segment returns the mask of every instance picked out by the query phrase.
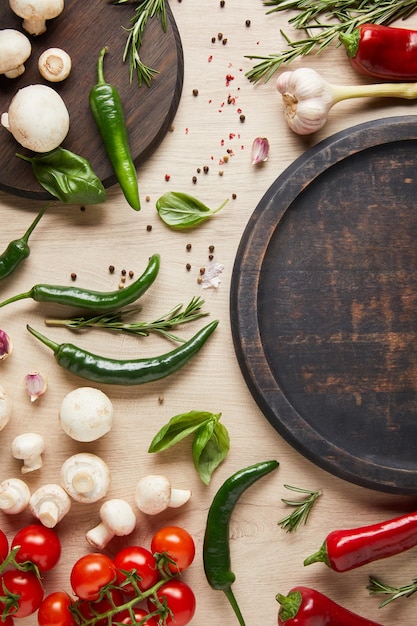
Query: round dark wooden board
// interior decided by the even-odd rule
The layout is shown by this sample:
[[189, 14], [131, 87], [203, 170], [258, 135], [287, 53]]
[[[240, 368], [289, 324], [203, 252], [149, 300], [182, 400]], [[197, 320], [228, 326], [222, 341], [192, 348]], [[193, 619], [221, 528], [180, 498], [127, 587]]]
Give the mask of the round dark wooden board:
[[[139, 86], [135, 77], [130, 82], [128, 62], [124, 63], [122, 59], [127, 36], [123, 28], [127, 28], [134, 13], [135, 5], [130, 3], [115, 6], [110, 0], [66, 0], [64, 12], [57, 18], [47, 22], [47, 32], [37, 37], [30, 37], [33, 52], [26, 64], [26, 72], [16, 80], [0, 76], [0, 113], [8, 110], [9, 103], [17, 90], [29, 84], [38, 83], [48, 84], [58, 91], [66, 103], [70, 116], [70, 131], [62, 146], [87, 158], [106, 188], [113, 185], [116, 181], [89, 108], [88, 95], [96, 80], [97, 61], [101, 48], [108, 47], [104, 65], [106, 81], [113, 84], [119, 91], [123, 104], [132, 155], [137, 166], [144, 162], [155, 149], [168, 131], [176, 112], [182, 92], [184, 63], [181, 41], [171, 10], [167, 5], [167, 31], [163, 31], [160, 20], [154, 18], [148, 22], [140, 52], [142, 61], [159, 72], [149, 88], [145, 85]], [[15, 156], [16, 152], [23, 151], [7, 130], [0, 126], [0, 190], [13, 194], [41, 200], [51, 198], [34, 178], [30, 165]], [[60, 83], [49, 83], [40, 77], [37, 65], [40, 53], [48, 47], [61, 47], [69, 53], [72, 59], [72, 71], [68, 79]], [[20, 18], [13, 14], [7, 1], [0, 4], [0, 28], [14, 28], [23, 31]]]
[[271, 425], [302, 455], [336, 476], [370, 489], [408, 495], [417, 493], [417, 115], [379, 120], [357, 126], [332, 136], [306, 152], [280, 175], [258, 204], [245, 230], [237, 254], [231, 284], [231, 324], [236, 354], [248, 387]]

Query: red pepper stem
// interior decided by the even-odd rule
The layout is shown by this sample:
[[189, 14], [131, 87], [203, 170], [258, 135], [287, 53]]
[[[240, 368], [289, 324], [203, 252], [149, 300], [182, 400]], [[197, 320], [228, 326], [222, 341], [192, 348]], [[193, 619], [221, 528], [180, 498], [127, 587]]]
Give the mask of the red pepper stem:
[[348, 58], [354, 58], [358, 51], [360, 40], [360, 31], [361, 30], [357, 29], [352, 32], [348, 33], [342, 33], [339, 35], [339, 39], [346, 49], [347, 54]]
[[276, 600], [281, 606], [279, 612], [280, 621], [284, 622], [288, 620], [296, 617], [302, 603], [302, 594], [298, 591], [292, 591], [286, 596], [279, 593], [276, 596]]
[[231, 605], [240, 625], [241, 626], [246, 626], [245, 622], [238, 604], [231, 587], [228, 588], [223, 590], [230, 604]]
[[311, 555], [307, 557], [304, 561], [304, 566], [310, 565], [310, 564], [318, 562], [324, 562], [328, 567], [332, 567], [331, 566], [328, 555], [326, 542], [324, 542], [318, 551]]

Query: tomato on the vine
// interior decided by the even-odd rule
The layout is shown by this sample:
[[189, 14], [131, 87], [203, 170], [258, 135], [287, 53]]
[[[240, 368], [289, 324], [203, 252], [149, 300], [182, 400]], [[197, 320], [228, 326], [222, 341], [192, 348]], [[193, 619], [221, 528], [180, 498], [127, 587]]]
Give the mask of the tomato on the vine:
[[1, 529], [0, 532], [0, 563], [2, 563], [6, 558], [8, 554], [9, 550], [8, 540], [5, 534]]
[[168, 568], [172, 574], [176, 574], [184, 570], [190, 566], [195, 556], [195, 544], [193, 538], [187, 530], [177, 526], [168, 526], [161, 529], [155, 533], [151, 541], [151, 549], [154, 554], [166, 554], [175, 563], [168, 563]]
[[158, 581], [159, 577], [156, 560], [152, 553], [148, 550], [140, 546], [128, 546], [119, 551], [112, 560], [117, 569], [117, 579], [118, 585], [123, 585], [123, 590], [126, 594], [130, 594], [134, 592], [134, 586], [130, 583], [122, 584], [126, 579], [126, 575], [123, 571], [131, 572], [134, 571], [136, 576], [138, 577], [136, 581], [139, 589], [142, 591], [149, 589]]
[[77, 626], [73, 615], [70, 610], [72, 603], [70, 596], [66, 592], [58, 591], [50, 594], [44, 598], [39, 608], [38, 615], [38, 626]]
[[4, 571], [0, 578], [0, 588], [2, 591], [2, 600], [8, 614], [13, 617], [26, 617], [34, 613], [39, 607], [42, 601], [44, 593], [42, 584], [36, 575], [33, 571], [21, 571], [14, 569]]
[[145, 610], [138, 608], [133, 608], [133, 620], [129, 610], [126, 609], [120, 613], [114, 616], [114, 621], [118, 624], [128, 625], [132, 624], [139, 623], [143, 624], [143, 626], [158, 626], [158, 622], [154, 617], [150, 617], [144, 621], [148, 614]]
[[[185, 626], [190, 622], [194, 615], [196, 607], [196, 601], [195, 596], [191, 588], [187, 584], [180, 580], [176, 579], [171, 579], [162, 585], [157, 592], [157, 596], [162, 605], [166, 604], [167, 609], [166, 621], [163, 622], [168, 626]], [[158, 608], [152, 599], [149, 597], [147, 601], [149, 610], [153, 611]]]
[[40, 524], [31, 524], [19, 530], [14, 537], [11, 544], [12, 549], [19, 547], [15, 558], [17, 563], [22, 563], [26, 561], [30, 561], [36, 565], [40, 572], [46, 572], [53, 568], [59, 560], [61, 553], [61, 543], [58, 536], [55, 531]]
[[115, 581], [117, 570], [112, 560], [104, 554], [100, 553], [89, 553], [77, 560], [72, 569], [70, 576], [70, 580], [73, 591], [80, 599], [92, 601], [98, 599], [102, 588]]
[[[104, 597], [95, 601], [91, 601], [83, 600], [76, 602], [76, 608], [81, 615], [83, 620], [87, 621], [91, 620], [99, 615], [113, 614], [116, 607], [123, 605], [124, 599], [122, 591], [116, 588], [110, 588]], [[108, 626], [109, 622], [108, 616], [98, 619], [94, 622], [95, 626]]]

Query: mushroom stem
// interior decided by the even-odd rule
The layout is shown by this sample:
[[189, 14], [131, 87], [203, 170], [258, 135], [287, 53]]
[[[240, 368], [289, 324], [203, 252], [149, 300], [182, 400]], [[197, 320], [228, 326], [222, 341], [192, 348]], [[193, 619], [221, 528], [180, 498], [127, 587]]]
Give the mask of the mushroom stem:
[[8, 514], [17, 514], [22, 512], [28, 505], [30, 497], [30, 490], [26, 483], [22, 480], [17, 478], [11, 478], [3, 481], [0, 485], [0, 510]]
[[85, 471], [81, 470], [74, 475], [71, 482], [73, 487], [78, 493], [82, 494], [86, 494], [90, 492], [95, 487], [95, 482], [91, 474], [90, 474]]
[[57, 484], [49, 484], [42, 486], [33, 493], [29, 501], [29, 506], [33, 515], [39, 519], [43, 525], [49, 528], [53, 528], [69, 511], [71, 507], [71, 499], [62, 487]]
[[104, 549], [114, 536], [125, 536], [131, 534], [136, 526], [136, 516], [132, 508], [129, 503], [121, 499], [114, 498], [103, 503], [100, 509], [101, 522], [95, 527], [86, 533], [86, 538], [89, 544], [98, 549]]

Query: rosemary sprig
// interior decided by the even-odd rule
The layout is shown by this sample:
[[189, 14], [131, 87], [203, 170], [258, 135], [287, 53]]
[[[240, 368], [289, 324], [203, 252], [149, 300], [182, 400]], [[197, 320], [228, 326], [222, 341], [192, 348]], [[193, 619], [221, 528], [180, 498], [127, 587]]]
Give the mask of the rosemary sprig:
[[285, 488], [292, 491], [307, 496], [303, 499], [297, 500], [282, 499], [282, 502], [287, 505], [294, 508], [292, 512], [277, 522], [287, 533], [297, 531], [302, 524], [306, 524], [314, 504], [323, 493], [320, 491], [312, 491], [288, 485], [284, 485]]
[[386, 584], [378, 579], [370, 576], [367, 588], [372, 595], [382, 594], [386, 594], [390, 596], [379, 605], [379, 608], [382, 608], [400, 597], [409, 597], [417, 591], [417, 579], [414, 579], [410, 584], [398, 587], [393, 586]]
[[[127, 28], [128, 36], [123, 55], [123, 62], [129, 59], [129, 69], [130, 81], [132, 82], [134, 74], [136, 73], [139, 85], [141, 86], [143, 82], [149, 87], [152, 80], [159, 72], [143, 63], [140, 56], [140, 51], [146, 26], [149, 20], [154, 17], [161, 20], [161, 24], [164, 32], [166, 32], [167, 25], [166, 6], [167, 0], [141, 0], [143, 1], [134, 0], [137, 5], [134, 15], [130, 21], [131, 27]], [[132, 0], [115, 0], [115, 4], [123, 4], [130, 3]]]
[[182, 304], [178, 304], [166, 314], [151, 322], [125, 322], [124, 317], [133, 313], [140, 311], [140, 307], [122, 309], [111, 313], [106, 313], [94, 316], [83, 316], [64, 319], [46, 319], [45, 324], [49, 326], [63, 326], [75, 330], [79, 330], [91, 328], [108, 330], [141, 336], [149, 336], [150, 333], [155, 333], [177, 342], [184, 342], [185, 340], [173, 334], [170, 330], [180, 325], [194, 321], [210, 314], [209, 313], [200, 311], [205, 301], [198, 297], [193, 297], [187, 306], [184, 309]]
[[341, 33], [349, 33], [362, 24], [369, 23], [375, 23], [388, 25], [396, 20], [405, 19], [417, 10], [417, 0], [383, 0], [379, 2], [371, 0], [303, 0], [264, 0], [264, 5], [273, 7], [266, 14], [282, 11], [297, 11], [287, 22], [297, 30], [303, 31], [305, 36], [300, 39], [292, 39], [281, 30], [281, 33], [289, 47], [277, 53], [265, 56], [259, 55], [246, 55], [246, 58], [259, 61], [246, 74], [247, 78], [254, 84], [262, 79], [267, 82], [282, 64], [289, 63], [299, 57], [314, 53], [318, 54], [335, 42], [340, 46], [339, 37]]

